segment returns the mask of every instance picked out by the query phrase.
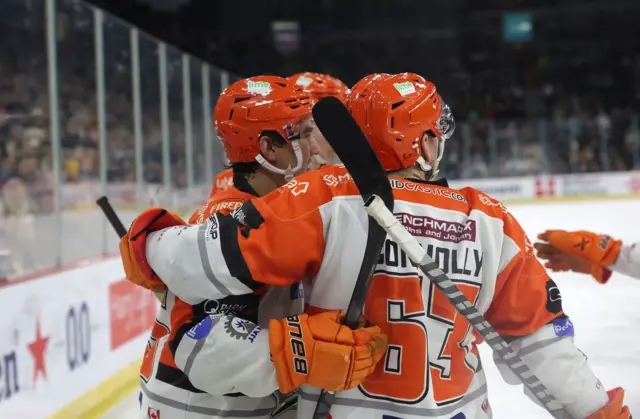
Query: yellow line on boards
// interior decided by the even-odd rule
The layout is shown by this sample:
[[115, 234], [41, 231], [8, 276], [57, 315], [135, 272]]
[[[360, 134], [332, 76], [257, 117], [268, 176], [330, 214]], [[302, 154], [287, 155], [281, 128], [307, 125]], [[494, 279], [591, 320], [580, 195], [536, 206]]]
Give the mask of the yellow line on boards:
[[86, 393], [76, 399], [57, 412], [49, 416], [48, 419], [98, 419], [125, 397], [135, 390], [139, 385], [139, 374], [141, 359], [138, 359], [116, 373]]

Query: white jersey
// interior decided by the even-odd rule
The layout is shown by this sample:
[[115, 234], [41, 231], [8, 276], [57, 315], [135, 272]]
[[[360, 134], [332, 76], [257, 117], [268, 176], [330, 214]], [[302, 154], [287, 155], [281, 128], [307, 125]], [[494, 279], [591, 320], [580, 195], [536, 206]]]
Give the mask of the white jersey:
[[628, 245], [623, 243], [618, 256], [615, 262], [606, 268], [611, 270], [631, 277], [640, 279], [640, 247], [639, 243], [635, 243]]
[[[149, 235], [146, 255], [152, 268], [186, 299], [201, 298], [219, 299], [231, 295], [247, 295], [264, 284], [285, 286], [305, 277], [313, 278], [309, 311], [347, 308], [364, 253], [368, 221], [359, 192], [343, 168], [332, 166], [302, 175], [267, 196], [247, 202], [231, 216], [215, 215], [205, 227], [171, 228]], [[519, 224], [500, 203], [469, 187], [459, 191], [442, 186], [394, 178], [391, 182], [395, 198], [394, 213], [499, 333], [508, 338], [520, 356], [574, 418], [584, 418], [609, 402], [604, 388], [590, 369], [585, 356], [573, 344], [573, 325], [563, 311], [558, 288], [534, 256], [533, 248]], [[331, 413], [334, 418], [379, 419], [384, 416], [411, 419], [491, 418], [485, 377], [478, 355], [479, 336], [407, 258], [394, 242], [386, 240], [365, 305], [365, 316], [390, 336], [386, 357], [362, 386], [336, 395]], [[222, 376], [239, 387], [267, 393], [274, 384], [273, 366], [268, 364], [267, 334], [258, 332], [252, 343], [244, 342], [247, 351], [253, 352], [250, 378], [242, 367], [234, 378], [223, 375], [233, 372], [213, 365], [211, 359], [197, 348], [203, 340], [208, 344], [214, 326], [205, 321], [188, 332], [200, 339], [177, 349], [176, 358], [210, 369], [201, 386]], [[302, 387], [297, 418], [310, 419], [315, 405], [317, 390]], [[207, 278], [194, 284], [192, 278]], [[507, 372], [504, 378], [515, 383]]]
[[[271, 287], [260, 299], [257, 324], [238, 316], [224, 313], [242, 309], [243, 302], [234, 303], [227, 307], [218, 300], [208, 300], [209, 309], [213, 314], [191, 320], [175, 333], [165, 335], [159, 339], [152, 353], [152, 369], [148, 378], [141, 381], [141, 409], [139, 417], [143, 419], [158, 417], [162, 419], [217, 419], [238, 417], [256, 419], [270, 419], [282, 403], [282, 395], [274, 393], [277, 389], [274, 371], [268, 355], [268, 334], [264, 331], [270, 318], [281, 318], [303, 311], [303, 287]], [[277, 417], [281, 419], [291, 419], [296, 417], [295, 406]], [[166, 359], [166, 352], [173, 354], [175, 363], [180, 372], [170, 368], [171, 360]], [[255, 358], [254, 347], [262, 348], [263, 356]], [[158, 320], [162, 321], [165, 316], [159, 315]], [[172, 311], [168, 310], [162, 310], [166, 315]], [[155, 411], [158, 415], [152, 416]]]

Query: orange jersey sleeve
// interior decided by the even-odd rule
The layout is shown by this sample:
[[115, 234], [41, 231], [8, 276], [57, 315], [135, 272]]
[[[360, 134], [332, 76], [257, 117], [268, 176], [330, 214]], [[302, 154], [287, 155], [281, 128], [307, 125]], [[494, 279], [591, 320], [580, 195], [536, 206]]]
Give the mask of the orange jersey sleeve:
[[[187, 302], [201, 298], [218, 299], [227, 296], [253, 293], [265, 285], [290, 285], [305, 278], [314, 276], [323, 260], [325, 224], [323, 215], [331, 205], [333, 193], [358, 193], [353, 182], [344, 182], [339, 187], [330, 188], [324, 178], [328, 171], [342, 170], [341, 176], [345, 176], [346, 170], [332, 167], [304, 174], [266, 196], [248, 201], [230, 214], [219, 210], [215, 215], [211, 215], [213, 208], [222, 204], [237, 205], [239, 198], [234, 201], [224, 199], [225, 192], [219, 193], [191, 219], [205, 222], [178, 229], [166, 229], [149, 237], [147, 257], [154, 271], [165, 281], [170, 280], [172, 285], [166, 284], [183, 298]], [[195, 284], [194, 277], [204, 278]]]
[[[535, 256], [532, 244], [519, 224], [501, 203], [477, 191], [471, 199], [477, 208], [501, 216], [503, 224], [503, 237], [493, 299], [485, 314], [486, 318], [503, 337], [507, 338], [513, 351], [518, 354], [529, 369], [545, 386], [571, 417], [587, 417], [607, 404], [607, 394], [599, 379], [591, 369], [584, 354], [574, 344], [574, 325], [562, 309], [562, 297], [558, 287]], [[504, 380], [511, 384], [521, 384], [520, 380], [494, 352], [494, 360]]]
[[563, 314], [559, 290], [542, 265], [535, 256], [532, 244], [519, 223], [500, 202], [475, 190], [467, 189], [467, 197], [471, 205], [503, 221], [503, 240], [499, 264], [500, 268], [496, 280], [494, 298], [486, 314], [487, 319], [502, 336], [523, 336], [531, 334]]
[[325, 249], [326, 214], [332, 204], [333, 197], [337, 195], [355, 195], [360, 198], [353, 182], [344, 182], [336, 187], [330, 187], [327, 179], [350, 178], [345, 169], [337, 166], [328, 165], [317, 170], [298, 177], [277, 190], [264, 197], [253, 200], [242, 207], [235, 216], [243, 225], [243, 219], [250, 220], [241, 229], [242, 233], [239, 239], [239, 248], [255, 280], [264, 283], [276, 285], [288, 285], [303, 278], [315, 276], [322, 262]]
[[241, 191], [233, 186], [229, 187], [231, 188], [213, 194], [203, 206], [193, 213], [189, 220], [189, 224], [203, 224], [207, 218], [216, 213], [229, 214], [241, 206], [245, 202], [255, 197], [254, 195]]

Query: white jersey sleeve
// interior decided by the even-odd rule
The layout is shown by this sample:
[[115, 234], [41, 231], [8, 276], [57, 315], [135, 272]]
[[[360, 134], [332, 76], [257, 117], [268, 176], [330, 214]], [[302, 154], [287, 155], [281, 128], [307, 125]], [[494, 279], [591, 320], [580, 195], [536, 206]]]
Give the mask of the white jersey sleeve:
[[[530, 369], [573, 418], [584, 418], [595, 412], [608, 403], [608, 397], [605, 389], [588, 365], [587, 358], [574, 344], [573, 333], [573, 325], [568, 318], [557, 319], [530, 335], [512, 340], [510, 344], [513, 350], [517, 352]], [[521, 385], [519, 378], [512, 373], [504, 362], [494, 352], [494, 360], [505, 382], [514, 385]], [[525, 394], [532, 400], [537, 403], [536, 399], [526, 386], [523, 386]]]
[[269, 355], [268, 331], [249, 321], [232, 315], [210, 315], [198, 321], [187, 325], [170, 344], [177, 366], [184, 372], [195, 387], [212, 395], [223, 395], [231, 393], [240, 393], [252, 397], [264, 397], [278, 389], [274, 367]]
[[238, 225], [231, 215], [218, 214], [210, 217], [205, 224], [173, 227], [151, 233], [148, 237], [146, 254], [149, 265], [175, 295], [182, 300], [190, 304], [196, 304], [206, 299], [216, 300], [232, 295], [242, 295], [249, 294], [265, 285], [255, 282], [239, 250], [238, 239]]
[[[257, 312], [257, 322], [250, 321], [247, 315], [240, 316], [236, 314], [215, 314], [195, 319], [181, 326], [173, 340], [169, 344], [178, 368], [184, 372], [195, 387], [212, 395], [225, 395], [231, 393], [240, 393], [252, 397], [260, 397], [268, 395], [278, 389], [274, 367], [270, 357], [267, 325], [270, 319], [277, 319], [302, 312], [304, 307], [304, 280], [292, 287], [270, 287], [261, 297]], [[248, 314], [253, 306], [243, 303], [244, 297], [230, 297], [237, 303], [230, 303], [231, 308], [246, 308]], [[222, 303], [218, 303], [218, 312], [223, 311]]]
[[616, 260], [612, 265], [608, 267], [611, 270], [631, 277], [640, 279], [640, 247], [638, 243], [628, 244], [623, 244]]

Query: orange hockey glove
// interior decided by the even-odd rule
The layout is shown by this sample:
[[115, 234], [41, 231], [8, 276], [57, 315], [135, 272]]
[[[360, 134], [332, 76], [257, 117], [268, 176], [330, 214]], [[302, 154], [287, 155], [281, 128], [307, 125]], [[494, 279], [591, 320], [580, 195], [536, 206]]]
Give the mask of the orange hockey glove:
[[339, 323], [345, 313], [338, 311], [331, 311], [311, 316], [306, 314], [291, 316], [281, 320], [271, 320], [269, 326], [270, 353], [276, 370], [278, 385], [281, 392], [287, 394], [305, 384], [331, 391], [344, 391], [357, 386], [363, 382], [366, 377], [374, 371], [376, 365], [385, 354], [388, 340], [386, 335], [382, 333], [379, 327], [375, 326], [354, 330]]
[[607, 392], [609, 399], [609, 403], [599, 410], [586, 419], [630, 419], [631, 415], [628, 406], [623, 406], [624, 390], [619, 387]]
[[133, 222], [127, 233], [120, 241], [119, 248], [127, 280], [148, 289], [158, 292], [164, 290], [165, 286], [153, 271], [149, 265], [146, 258], [146, 240], [149, 233], [166, 228], [186, 224], [180, 217], [166, 210], [159, 208], [150, 208], [141, 213]]
[[585, 231], [568, 232], [561, 230], [548, 230], [538, 235], [538, 238], [548, 243], [537, 242], [534, 246], [537, 250], [539, 258], [546, 260], [545, 267], [555, 271], [571, 271], [590, 274], [600, 283], [606, 283], [612, 274], [606, 267], [614, 263], [618, 256], [621, 246], [621, 242], [605, 235], [599, 235]]

